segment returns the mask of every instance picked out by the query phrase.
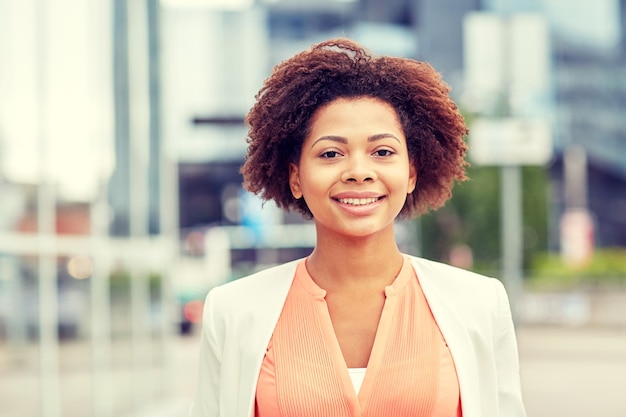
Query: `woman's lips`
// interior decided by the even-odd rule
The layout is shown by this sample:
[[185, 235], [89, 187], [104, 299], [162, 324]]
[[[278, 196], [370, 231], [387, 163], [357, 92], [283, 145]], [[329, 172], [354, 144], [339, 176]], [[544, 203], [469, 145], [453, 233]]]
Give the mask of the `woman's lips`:
[[365, 198], [341, 198], [336, 200], [340, 202], [342, 202], [341, 203], [350, 205], [359, 206], [371, 204], [379, 200], [382, 197], [367, 197]]
[[356, 196], [345, 196], [333, 197], [333, 200], [336, 201], [339, 207], [342, 211], [351, 215], [364, 216], [373, 213], [380, 205], [384, 197], [379, 195], [361, 196]]

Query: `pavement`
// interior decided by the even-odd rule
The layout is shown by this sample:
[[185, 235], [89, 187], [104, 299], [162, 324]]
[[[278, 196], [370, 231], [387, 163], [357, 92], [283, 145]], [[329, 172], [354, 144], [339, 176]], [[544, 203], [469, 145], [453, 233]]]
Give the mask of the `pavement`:
[[[518, 327], [522, 388], [529, 417], [626, 417], [626, 327], [584, 327], [522, 325]], [[163, 355], [158, 349], [149, 350], [141, 368], [133, 363], [132, 345], [126, 340], [115, 341], [111, 353], [111, 369], [100, 376], [100, 380], [92, 378], [90, 346], [82, 340], [63, 342], [60, 351], [60, 383], [59, 393], [61, 413], [58, 417], [78, 417], [95, 416], [94, 401], [108, 400], [100, 415], [111, 417], [185, 417], [194, 391], [198, 350], [198, 334], [174, 339], [168, 366], [164, 366]], [[0, 417], [46, 417], [41, 409], [40, 380], [37, 366], [39, 358], [37, 345], [29, 345], [17, 355], [0, 344]], [[94, 397], [94, 388], [98, 383], [111, 389]]]
[[626, 417], [626, 327], [520, 327], [518, 331], [522, 385], [528, 417], [587, 417], [592, 416], [615, 417]]

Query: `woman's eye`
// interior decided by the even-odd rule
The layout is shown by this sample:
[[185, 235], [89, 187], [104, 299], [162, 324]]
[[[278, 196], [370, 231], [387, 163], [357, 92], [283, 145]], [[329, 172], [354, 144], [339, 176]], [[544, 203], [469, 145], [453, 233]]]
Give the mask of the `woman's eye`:
[[338, 156], [340, 154], [336, 151], [327, 151], [323, 153], [322, 152], [321, 157], [326, 158], [334, 158]]
[[381, 157], [389, 156], [393, 154], [393, 153], [391, 150], [387, 149], [381, 149], [376, 151], [375, 150], [375, 155]]

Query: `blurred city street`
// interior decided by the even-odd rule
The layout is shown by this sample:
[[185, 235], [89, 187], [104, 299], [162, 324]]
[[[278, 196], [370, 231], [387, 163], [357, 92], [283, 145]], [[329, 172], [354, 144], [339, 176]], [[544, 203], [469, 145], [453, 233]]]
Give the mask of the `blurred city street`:
[[[523, 326], [518, 328], [523, 389], [529, 417], [586, 417], [591, 416], [626, 417], [626, 397], [623, 392], [626, 385], [626, 328], [580, 328]], [[122, 417], [184, 417], [194, 392], [198, 347], [198, 335], [176, 338], [173, 348], [175, 359], [170, 381], [174, 386], [173, 397], [163, 397], [138, 411], [125, 411], [114, 415]], [[31, 349], [26, 357], [29, 372], [24, 372], [23, 368], [7, 365], [5, 357], [0, 352], [0, 415], [4, 417], [38, 417], [36, 358], [36, 352]], [[78, 342], [62, 344], [62, 382], [65, 406], [63, 417], [84, 417], [89, 415], [90, 383], [88, 372], [89, 356], [89, 345]], [[113, 396], [118, 405], [127, 405], [116, 409], [131, 408], [134, 380], [131, 367], [127, 364], [116, 369], [113, 373], [115, 392]], [[165, 375], [162, 369], [155, 369], [147, 379], [154, 387], [165, 382], [157, 380]], [[120, 342], [114, 349], [120, 358], [128, 346]], [[29, 393], [28, 398], [24, 398], [24, 393]]]
[[626, 385], [626, 329], [619, 328], [520, 327], [518, 331], [518, 340], [520, 348], [521, 374], [528, 417], [542, 417], [559, 416], [578, 417], [589, 416], [622, 417], [626, 416], [626, 397], [624, 389]]
[[315, 224], [243, 189], [241, 170], [248, 149], [246, 117], [264, 80], [279, 62], [319, 41], [342, 36], [360, 42], [376, 55], [402, 56], [431, 64], [442, 76], [468, 125], [468, 181], [458, 184], [446, 206], [413, 220], [399, 221], [394, 231], [401, 251], [502, 279], [518, 324], [522, 384], [529, 417], [626, 417], [626, 116], [626, 0], [453, 0], [4, 0], [0, 2], [0, 393], [0, 417], [185, 417], [195, 391], [202, 303], [209, 288], [269, 266], [307, 256], [317, 243]]

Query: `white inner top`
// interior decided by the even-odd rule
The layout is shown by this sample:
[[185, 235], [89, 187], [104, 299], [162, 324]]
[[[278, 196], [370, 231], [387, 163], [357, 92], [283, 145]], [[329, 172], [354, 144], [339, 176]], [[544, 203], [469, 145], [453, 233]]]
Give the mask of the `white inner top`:
[[356, 393], [358, 394], [359, 392], [365, 376], [366, 370], [368, 368], [348, 368], [349, 374], [353, 384]]

